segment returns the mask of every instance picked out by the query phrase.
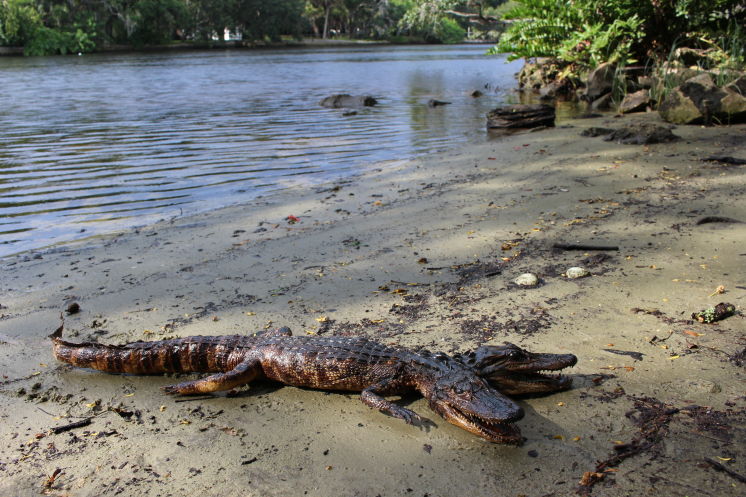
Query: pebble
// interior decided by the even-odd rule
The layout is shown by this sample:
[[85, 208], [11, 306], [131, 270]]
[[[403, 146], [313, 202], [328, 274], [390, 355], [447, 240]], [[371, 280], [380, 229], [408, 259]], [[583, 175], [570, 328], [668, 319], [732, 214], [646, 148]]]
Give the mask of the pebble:
[[513, 280], [516, 285], [523, 286], [535, 286], [539, 283], [539, 279], [535, 274], [529, 273], [523, 273]]
[[571, 267], [566, 270], [566, 274], [567, 278], [573, 279], [585, 277], [590, 275], [589, 271], [583, 268], [579, 267]]

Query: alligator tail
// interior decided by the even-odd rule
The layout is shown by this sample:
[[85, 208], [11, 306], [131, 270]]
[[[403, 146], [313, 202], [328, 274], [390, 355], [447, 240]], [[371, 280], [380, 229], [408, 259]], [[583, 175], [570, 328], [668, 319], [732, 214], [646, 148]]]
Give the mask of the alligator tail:
[[206, 364], [193, 364], [192, 358], [199, 355], [194, 346], [188, 339], [178, 339], [149, 342], [136, 342], [124, 345], [107, 345], [89, 342], [79, 343], [68, 342], [62, 339], [63, 324], [50, 337], [53, 343], [53, 354], [57, 360], [71, 364], [78, 367], [89, 368], [112, 373], [153, 374], [160, 374], [170, 372], [186, 372], [199, 371], [208, 372], [211, 368]]

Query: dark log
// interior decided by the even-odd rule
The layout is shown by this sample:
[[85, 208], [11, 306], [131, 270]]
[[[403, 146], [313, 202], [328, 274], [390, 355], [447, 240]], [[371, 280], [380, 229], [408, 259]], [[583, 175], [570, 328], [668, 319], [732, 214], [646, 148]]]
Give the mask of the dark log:
[[555, 107], [546, 104], [524, 105], [521, 104], [497, 108], [487, 113], [487, 127], [490, 129], [505, 129], [534, 128], [542, 126], [555, 126]]
[[84, 418], [84, 419], [64, 425], [52, 428], [51, 431], [54, 434], [58, 434], [78, 428], [87, 426], [91, 424], [92, 418]]

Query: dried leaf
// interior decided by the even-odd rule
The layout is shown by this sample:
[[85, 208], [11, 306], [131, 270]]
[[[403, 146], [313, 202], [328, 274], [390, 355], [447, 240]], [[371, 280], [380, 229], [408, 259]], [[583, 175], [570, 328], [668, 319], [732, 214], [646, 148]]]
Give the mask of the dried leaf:
[[713, 293], [709, 295], [711, 297], [716, 295], [725, 293], [725, 286], [723, 285], [721, 285], [717, 287]]
[[673, 355], [668, 358], [670, 360], [678, 359], [681, 356], [677, 355]]
[[705, 334], [688, 330], [684, 330], [683, 333], [695, 337], [703, 336]]

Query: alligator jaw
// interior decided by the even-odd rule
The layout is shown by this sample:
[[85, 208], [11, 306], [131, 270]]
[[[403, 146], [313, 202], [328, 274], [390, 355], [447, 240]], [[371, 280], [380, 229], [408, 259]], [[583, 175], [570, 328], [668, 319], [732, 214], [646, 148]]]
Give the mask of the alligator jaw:
[[440, 403], [438, 411], [441, 416], [449, 422], [486, 440], [495, 443], [520, 445], [523, 441], [520, 430], [517, 426], [509, 422], [494, 420], [488, 420], [475, 415], [465, 413], [453, 406]]
[[556, 392], [570, 389], [573, 381], [571, 377], [558, 374], [549, 374], [541, 372], [531, 373], [512, 373], [504, 372], [499, 374], [494, 374], [485, 378], [491, 385], [502, 393], [508, 395], [520, 395], [543, 394]]

